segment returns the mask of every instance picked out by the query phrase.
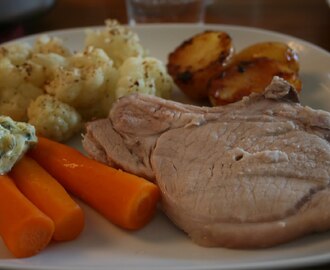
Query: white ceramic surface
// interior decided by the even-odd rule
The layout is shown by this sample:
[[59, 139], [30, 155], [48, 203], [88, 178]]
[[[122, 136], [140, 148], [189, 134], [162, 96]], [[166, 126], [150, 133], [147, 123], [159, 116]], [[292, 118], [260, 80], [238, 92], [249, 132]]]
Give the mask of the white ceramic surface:
[[[111, 224], [90, 208], [82, 204], [86, 214], [86, 227], [82, 234], [77, 240], [66, 243], [53, 243], [37, 256], [25, 259], [13, 259], [0, 240], [0, 269], [59, 269], [64, 270], [85, 269], [121, 269], [126, 270], [165, 269], [250, 269], [281, 268], [286, 269], [290, 267], [313, 265], [330, 261], [330, 232], [312, 235], [290, 243], [267, 249], [255, 250], [233, 250], [221, 248], [203, 248], [192, 243], [187, 236], [173, 225], [164, 215], [159, 212], [153, 221], [143, 229], [137, 232], [128, 232], [118, 228]], [[150, 54], [159, 58], [166, 62], [167, 54], [177, 46], [184, 39], [196, 33], [206, 29], [216, 29], [228, 32], [232, 37], [237, 50], [254, 43], [262, 41], [282, 41], [287, 43], [299, 52], [301, 65], [301, 76], [303, 83], [302, 102], [315, 108], [330, 110], [330, 54], [318, 47], [293, 37], [271, 32], [256, 29], [221, 25], [207, 25], [203, 26], [189, 25], [141, 25], [133, 28], [139, 34], [143, 44], [149, 49]], [[73, 49], [80, 49], [83, 45], [84, 33], [83, 29], [74, 29], [70, 30], [49, 33], [63, 38], [68, 46]], [[80, 140], [73, 140], [71, 144], [80, 149]], [[29, 37], [22, 40], [32, 42], [35, 37]]]

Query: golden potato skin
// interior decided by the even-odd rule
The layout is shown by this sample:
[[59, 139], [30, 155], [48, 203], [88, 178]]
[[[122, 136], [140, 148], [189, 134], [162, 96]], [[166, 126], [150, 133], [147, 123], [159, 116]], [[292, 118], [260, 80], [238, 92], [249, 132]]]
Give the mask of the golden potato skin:
[[249, 95], [253, 92], [263, 92], [265, 88], [271, 81], [274, 76], [278, 76], [286, 80], [294, 86], [299, 92], [301, 89], [301, 82], [296, 72], [292, 71], [288, 66], [276, 60], [263, 57], [261, 58], [256, 58], [249, 61], [236, 62], [228, 67], [216, 77], [211, 80], [208, 87], [209, 98], [213, 106], [223, 105], [238, 101], [243, 97]]
[[234, 50], [231, 37], [227, 33], [218, 31], [206, 31], [196, 35], [185, 41], [169, 55], [167, 67], [169, 73], [173, 78], [178, 87], [188, 96], [194, 100], [199, 100], [207, 99], [208, 95], [207, 90], [207, 86], [210, 79], [221, 72], [232, 57]]
[[233, 64], [258, 58], [263, 58], [263, 57], [276, 60], [282, 63], [295, 72], [299, 72], [299, 58], [297, 52], [291, 48], [287, 44], [280, 42], [260, 42], [247, 47], [242, 50], [235, 55], [232, 59], [231, 65]]
[[274, 76], [278, 76], [286, 80], [294, 86], [298, 92], [301, 91], [302, 85], [298, 75], [299, 69], [299, 59], [297, 53], [285, 43], [279, 42], [260, 42], [245, 48], [232, 57], [231, 61], [226, 68], [209, 82], [208, 89], [209, 99], [214, 106], [227, 104], [238, 101], [243, 97], [249, 95], [253, 92], [263, 92], [265, 88], [271, 81]]

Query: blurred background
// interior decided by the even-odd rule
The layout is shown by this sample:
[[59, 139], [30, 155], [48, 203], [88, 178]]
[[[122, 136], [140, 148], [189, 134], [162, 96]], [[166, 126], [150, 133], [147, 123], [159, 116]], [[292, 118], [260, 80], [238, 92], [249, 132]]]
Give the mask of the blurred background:
[[[206, 8], [205, 18], [204, 23], [227, 24], [249, 26], [276, 31], [291, 35], [311, 42], [329, 51], [330, 47], [330, 8], [326, 0], [205, 0]], [[113, 18], [118, 20], [122, 23], [127, 23], [127, 17], [125, 4], [125, 0], [4, 0], [0, 0], [0, 42], [6, 41], [23, 36], [36, 33], [58, 29], [89, 26], [96, 25], [102, 25], [106, 18]]]

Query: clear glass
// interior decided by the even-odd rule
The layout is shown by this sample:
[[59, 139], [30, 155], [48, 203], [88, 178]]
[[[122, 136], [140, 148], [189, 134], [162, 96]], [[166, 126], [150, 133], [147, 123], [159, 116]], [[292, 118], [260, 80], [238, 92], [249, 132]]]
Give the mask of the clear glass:
[[126, 0], [127, 13], [130, 26], [139, 23], [197, 23], [202, 23], [204, 18], [204, 0]]

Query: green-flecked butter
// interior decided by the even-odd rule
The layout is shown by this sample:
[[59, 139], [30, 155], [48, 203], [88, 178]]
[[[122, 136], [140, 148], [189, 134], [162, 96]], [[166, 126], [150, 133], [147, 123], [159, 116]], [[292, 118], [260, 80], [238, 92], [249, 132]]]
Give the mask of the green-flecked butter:
[[27, 123], [13, 121], [10, 117], [4, 116], [0, 116], [0, 174], [2, 175], [10, 171], [14, 165], [25, 153], [29, 148], [31, 146], [37, 143], [37, 137], [35, 133], [35, 128], [31, 125]]

